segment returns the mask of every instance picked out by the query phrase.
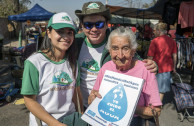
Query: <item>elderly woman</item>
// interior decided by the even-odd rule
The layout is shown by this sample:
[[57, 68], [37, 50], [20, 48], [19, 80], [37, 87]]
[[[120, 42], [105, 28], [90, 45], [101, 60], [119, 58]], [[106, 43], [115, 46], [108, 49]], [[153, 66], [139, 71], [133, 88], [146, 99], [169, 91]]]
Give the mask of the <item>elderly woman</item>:
[[[89, 104], [94, 100], [96, 96], [100, 98], [101, 98], [101, 96], [98, 92], [104, 74], [106, 70], [108, 70], [136, 77], [141, 78], [145, 80], [141, 94], [136, 108], [135, 114], [130, 126], [139, 126], [144, 125], [144, 119], [152, 118], [153, 117], [152, 110], [153, 108], [158, 115], [160, 115], [161, 108], [162, 102], [161, 104], [158, 88], [157, 81], [154, 73], [152, 73], [148, 70], [145, 67], [143, 62], [134, 58], [133, 58], [136, 51], [137, 45], [136, 39], [134, 34], [130, 29], [122, 27], [120, 27], [113, 31], [112, 31], [109, 37], [107, 45], [107, 49], [109, 50], [111, 57], [112, 61], [110, 61], [103, 65], [103, 67], [101, 68], [99, 73], [95, 84], [91, 93], [90, 94], [88, 101]], [[152, 105], [151, 107], [148, 105]]]

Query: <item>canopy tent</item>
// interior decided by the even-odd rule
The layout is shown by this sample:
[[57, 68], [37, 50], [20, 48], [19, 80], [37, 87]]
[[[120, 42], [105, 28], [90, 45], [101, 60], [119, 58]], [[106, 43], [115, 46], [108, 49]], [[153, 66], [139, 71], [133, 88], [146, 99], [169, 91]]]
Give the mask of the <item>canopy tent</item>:
[[[162, 19], [164, 3], [168, 0], [159, 0], [154, 6], [146, 9], [133, 8], [129, 8], [117, 6], [106, 5], [106, 7], [110, 9], [111, 14], [114, 15], [122, 16], [123, 18], [123, 23], [127, 23], [124, 21], [131, 22], [131, 20], [125, 20], [125, 17], [135, 18], [136, 19], [136, 23], [141, 24], [137, 21], [140, 19], [142, 19], [143, 25], [144, 26], [144, 25], [147, 21], [147, 19], [155, 19], [160, 20]], [[142, 39], [141, 40], [141, 51], [142, 51], [141, 53], [139, 52], [143, 57], [145, 50], [142, 49], [147, 49], [144, 46], [144, 38]], [[141, 30], [142, 34], [143, 37], [145, 32], [145, 27], [143, 27], [143, 30]], [[162, 6], [161, 8], [157, 7], [161, 5]]]
[[37, 4], [35, 5], [31, 8], [31, 9], [24, 13], [18, 15], [14, 15], [8, 16], [8, 20], [11, 20], [23, 22], [28, 20], [33, 21], [38, 21], [49, 20], [54, 13], [52, 13], [41, 7], [41, 6]]
[[110, 10], [111, 14], [117, 15], [125, 17], [137, 18], [144, 19], [162, 19], [162, 15], [150, 10], [146, 9], [130, 8], [123, 7], [117, 6], [106, 5]]
[[116, 15], [112, 15], [112, 17], [110, 21], [111, 24], [120, 24], [133, 25], [146, 23], [151, 22], [150, 19], [145, 19], [143, 23], [143, 19], [139, 19], [127, 17], [123, 17]]
[[163, 15], [165, 3], [169, 1], [180, 1], [178, 0], [158, 0], [156, 4], [153, 6], [149, 8], [145, 9], [145, 11], [149, 11], [153, 12], [162, 16]]
[[106, 5], [110, 10], [111, 14], [117, 15], [125, 17], [139, 18], [144, 19], [158, 19], [158, 20], [162, 19], [163, 12], [164, 10], [163, 11], [166, 2], [171, 1], [178, 1], [176, 0], [158, 0], [156, 4], [155, 5], [151, 7], [146, 9], [130, 8], [123, 7], [117, 6]]

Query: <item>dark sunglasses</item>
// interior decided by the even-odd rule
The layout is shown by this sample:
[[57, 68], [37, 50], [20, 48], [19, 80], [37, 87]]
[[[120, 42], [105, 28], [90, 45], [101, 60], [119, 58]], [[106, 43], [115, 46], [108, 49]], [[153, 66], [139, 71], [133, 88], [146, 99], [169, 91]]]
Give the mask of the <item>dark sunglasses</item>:
[[90, 22], [85, 22], [83, 23], [85, 28], [88, 29], [92, 29], [94, 25], [96, 25], [94, 26], [98, 29], [100, 29], [104, 28], [105, 22], [106, 21], [99, 21], [94, 23]]

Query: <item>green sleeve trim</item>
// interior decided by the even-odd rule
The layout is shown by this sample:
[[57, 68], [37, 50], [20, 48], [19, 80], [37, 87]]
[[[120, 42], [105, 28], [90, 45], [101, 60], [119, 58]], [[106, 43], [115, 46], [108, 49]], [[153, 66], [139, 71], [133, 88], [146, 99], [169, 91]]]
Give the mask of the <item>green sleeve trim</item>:
[[63, 58], [65, 59], [60, 60], [62, 61], [57, 62], [50, 59], [46, 54], [41, 51], [38, 51], [51, 62], [55, 64], [61, 64], [65, 62], [66, 61], [66, 57]]
[[26, 60], [25, 63], [23, 75], [22, 85], [21, 92], [22, 95], [37, 95], [39, 92], [39, 73], [37, 69], [30, 61]]
[[104, 41], [98, 44], [92, 44], [88, 41], [87, 37], [85, 37], [85, 41], [84, 41], [88, 47], [94, 48], [98, 48], [105, 44], [107, 42], [108, 38], [107, 37], [103, 40]]

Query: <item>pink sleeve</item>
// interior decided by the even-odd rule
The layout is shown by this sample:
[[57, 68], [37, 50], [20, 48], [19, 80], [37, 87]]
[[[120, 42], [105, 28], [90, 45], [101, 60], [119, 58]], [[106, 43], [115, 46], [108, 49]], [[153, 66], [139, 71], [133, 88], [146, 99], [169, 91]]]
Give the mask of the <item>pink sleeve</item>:
[[146, 107], [147, 106], [151, 103], [153, 106], [161, 106], [162, 104], [161, 100], [160, 99], [159, 93], [158, 86], [155, 74], [150, 72], [148, 72], [146, 79], [147, 77], [147, 79], [144, 85], [145, 88], [143, 88], [143, 92], [145, 100]]
[[102, 67], [99, 72], [94, 86], [93, 89], [94, 90], [99, 90], [101, 84], [102, 78], [103, 80], [104, 72], [103, 67]]
[[183, 19], [182, 15], [183, 11], [183, 4], [181, 2], [180, 7], [178, 17], [178, 24], [181, 24], [182, 19]]

